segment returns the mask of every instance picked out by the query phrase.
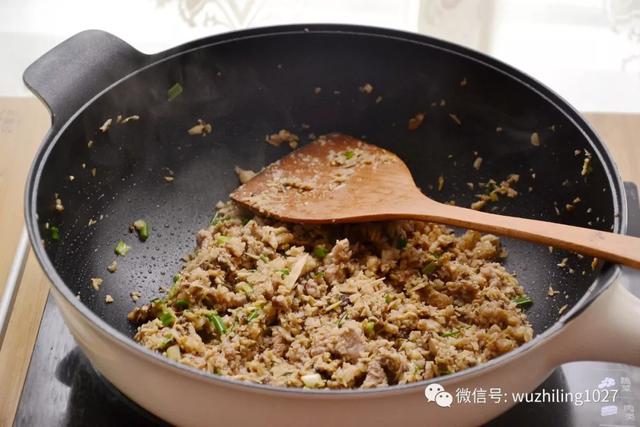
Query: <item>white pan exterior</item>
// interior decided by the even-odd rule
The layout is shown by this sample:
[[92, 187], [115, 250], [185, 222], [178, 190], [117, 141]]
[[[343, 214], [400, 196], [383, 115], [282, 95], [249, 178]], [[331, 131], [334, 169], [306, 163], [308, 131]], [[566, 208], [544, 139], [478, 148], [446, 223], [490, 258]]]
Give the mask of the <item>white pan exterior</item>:
[[[173, 424], [184, 426], [229, 425], [325, 426], [330, 425], [361, 426], [423, 426], [428, 425], [475, 426], [490, 420], [511, 407], [513, 403], [497, 404], [488, 399], [486, 404], [454, 404], [449, 408], [441, 408], [425, 399], [423, 385], [400, 390], [382, 389], [378, 393], [318, 394], [302, 393], [292, 389], [276, 391], [226, 383], [205, 375], [198, 374], [159, 360], [138, 349], [133, 341], [128, 345], [113, 337], [86, 318], [63, 296], [54, 288], [54, 296], [73, 335], [96, 369], [126, 395], [150, 412]], [[499, 387], [506, 393], [531, 391], [544, 381], [554, 368], [565, 362], [581, 360], [598, 360], [640, 365], [640, 329], [636, 326], [640, 315], [640, 301], [616, 282], [591, 304], [584, 312], [554, 335], [530, 348], [480, 371], [449, 380], [439, 381], [453, 395], [456, 388]]]

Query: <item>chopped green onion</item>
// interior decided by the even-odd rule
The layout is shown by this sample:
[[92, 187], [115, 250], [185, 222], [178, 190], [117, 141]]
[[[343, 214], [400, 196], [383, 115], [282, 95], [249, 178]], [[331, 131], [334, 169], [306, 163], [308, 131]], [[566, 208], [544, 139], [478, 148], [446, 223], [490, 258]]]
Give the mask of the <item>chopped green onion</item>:
[[289, 269], [285, 268], [283, 269], [277, 270], [275, 270], [281, 274], [281, 278], [285, 279], [283, 278], [291, 273], [290, 272]]
[[52, 226], [49, 228], [51, 239], [55, 241], [59, 240], [60, 236], [59, 228], [55, 226]]
[[422, 274], [427, 275], [427, 276], [434, 272], [438, 267], [440, 265], [436, 262], [432, 261], [425, 265], [422, 269]]
[[165, 311], [160, 314], [158, 318], [165, 327], [170, 326], [175, 322], [175, 318], [172, 313], [168, 311]]
[[369, 338], [371, 338], [376, 335], [375, 334], [375, 323], [372, 321], [364, 321], [362, 325], [363, 325], [363, 330], [364, 334]]
[[177, 274], [173, 276], [173, 283], [176, 283], [182, 279], [182, 276], [179, 274]]
[[149, 224], [145, 221], [140, 219], [134, 222], [133, 225], [138, 234], [139, 237], [141, 241], [145, 241], [147, 240], [149, 236], [150, 228]]
[[253, 288], [248, 284], [246, 283], [241, 283], [236, 286], [238, 289], [246, 294], [249, 294], [253, 292]]
[[260, 314], [260, 310], [258, 309], [254, 309], [249, 315], [247, 318], [247, 323], [248, 323], [257, 318]]
[[261, 258], [259, 259], [266, 263], [269, 262], [269, 258], [264, 254], [261, 254], [259, 258]]
[[522, 307], [533, 303], [533, 301], [529, 296], [525, 295], [522, 296], [517, 298], [513, 300], [517, 307]]
[[456, 337], [460, 335], [460, 331], [456, 330], [454, 330], [449, 332], [443, 333], [440, 334], [441, 337]]
[[354, 151], [347, 151], [342, 154], [344, 155], [346, 159], [350, 159], [354, 157], [355, 154]]
[[161, 344], [161, 348], [163, 348], [163, 349], [170, 345], [174, 343], [175, 339], [171, 334], [165, 334], [165, 339]]
[[321, 245], [314, 247], [313, 255], [317, 258], [322, 259], [327, 256], [327, 255], [329, 252], [329, 250], [323, 246], [319, 246]]
[[348, 315], [346, 311], [339, 317], [337, 324], [338, 328], [340, 328], [346, 319]]
[[228, 236], [220, 235], [216, 240], [216, 244], [221, 245], [225, 244], [229, 239], [229, 237]]
[[115, 253], [120, 256], [126, 256], [129, 251], [132, 248], [123, 241], [121, 239], [117, 244], [115, 248]]
[[189, 308], [189, 303], [187, 300], [179, 299], [181, 300], [177, 300], [174, 305], [179, 309], [181, 310], [185, 310]]
[[180, 347], [178, 345], [174, 345], [166, 349], [166, 354], [168, 358], [175, 361], [179, 361], [181, 357]]
[[404, 249], [407, 245], [407, 239], [403, 237], [399, 237], [396, 239], [395, 246], [396, 248], [401, 250]]
[[207, 315], [207, 316], [210, 322], [212, 323], [219, 335], [224, 335], [227, 331], [226, 327], [222, 318], [215, 313], [211, 313]]
[[168, 101], [171, 101], [181, 94], [183, 92], [183, 88], [180, 83], [175, 83], [168, 91]]
[[227, 218], [218, 211], [211, 220], [210, 223], [210, 225], [214, 226], [222, 222], [227, 219]]
[[385, 297], [385, 301], [388, 305], [393, 299], [393, 298], [390, 294], [386, 294]]
[[314, 277], [315, 279], [319, 279], [323, 277], [324, 277], [325, 273], [325, 271], [319, 271], [317, 272], [316, 272]]

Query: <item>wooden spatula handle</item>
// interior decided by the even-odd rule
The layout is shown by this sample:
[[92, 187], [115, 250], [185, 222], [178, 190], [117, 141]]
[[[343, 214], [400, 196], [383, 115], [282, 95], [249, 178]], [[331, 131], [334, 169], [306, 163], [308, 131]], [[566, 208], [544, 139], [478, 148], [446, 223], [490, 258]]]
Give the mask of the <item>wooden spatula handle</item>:
[[[417, 203], [412, 218], [444, 223], [465, 228], [512, 237], [561, 248], [604, 259], [636, 268], [640, 268], [640, 238], [586, 228], [522, 218], [493, 214], [460, 207], [437, 203], [425, 198], [425, 204]], [[424, 215], [420, 215], [416, 209], [423, 208]]]

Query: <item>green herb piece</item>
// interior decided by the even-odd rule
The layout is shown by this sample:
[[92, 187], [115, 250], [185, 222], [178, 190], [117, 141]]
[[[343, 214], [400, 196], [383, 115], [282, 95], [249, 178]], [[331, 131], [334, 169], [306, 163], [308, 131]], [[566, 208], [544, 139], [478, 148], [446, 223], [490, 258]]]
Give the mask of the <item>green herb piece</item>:
[[388, 305], [392, 300], [393, 302], [393, 298], [390, 294], [386, 294], [385, 297], [385, 301]]
[[355, 154], [354, 151], [347, 151], [343, 153], [343, 154], [347, 160], [353, 158]]
[[177, 300], [174, 305], [179, 309], [181, 310], [185, 310], [189, 308], [189, 303], [187, 300], [179, 299], [181, 300]]
[[315, 279], [319, 279], [323, 277], [324, 277], [325, 273], [325, 271], [319, 271], [315, 273], [314, 277]]
[[117, 255], [122, 256], [126, 256], [129, 251], [132, 248], [123, 241], [121, 239], [117, 244], [114, 251]]
[[180, 347], [178, 345], [174, 345], [166, 349], [166, 354], [168, 358], [175, 361], [179, 361], [181, 357]]
[[140, 219], [140, 220], [135, 221], [133, 224], [134, 228], [137, 232], [140, 240], [142, 241], [146, 241], [148, 239], [150, 231], [150, 227], [148, 223], [145, 221]]
[[60, 237], [60, 233], [59, 228], [55, 226], [51, 226], [49, 229], [51, 239], [55, 241], [58, 241]]
[[269, 262], [269, 258], [264, 254], [261, 254], [259, 258], [261, 258], [259, 259], [266, 263]]
[[346, 319], [348, 315], [346, 311], [345, 313], [344, 311], [338, 320], [337, 324], [338, 328], [340, 328]]
[[329, 252], [329, 250], [323, 246], [322, 246], [319, 245], [314, 248], [313, 255], [317, 258], [322, 259], [327, 256], [327, 255]]
[[284, 269], [276, 270], [277, 273], [278, 271], [281, 275], [281, 278], [285, 279], [283, 278], [291, 273], [290, 272], [289, 269], [285, 268]]
[[253, 288], [248, 284], [246, 283], [241, 283], [236, 286], [238, 289], [246, 294], [249, 294], [253, 292]]
[[182, 278], [183, 277], [179, 274], [177, 274], [173, 276], [173, 282], [174, 284], [181, 280]]
[[211, 313], [207, 315], [207, 317], [211, 323], [212, 323], [219, 335], [224, 335], [227, 331], [227, 329], [222, 318], [215, 313]]
[[177, 97], [183, 92], [183, 88], [180, 83], [175, 83], [168, 91], [168, 100], [169, 102], [173, 100]]
[[449, 332], [443, 333], [440, 334], [441, 337], [456, 337], [460, 335], [460, 331], [456, 330], [454, 330]]
[[513, 300], [517, 307], [522, 307], [533, 303], [533, 301], [529, 296], [525, 295], [522, 296], [517, 298]]
[[214, 226], [228, 219], [228, 218], [223, 215], [218, 211], [211, 220], [210, 223], [210, 225]]
[[158, 317], [158, 318], [165, 327], [171, 326], [175, 322], [175, 318], [172, 313], [168, 311], [163, 311]]
[[431, 274], [438, 268], [439, 264], [436, 262], [432, 261], [425, 265], [422, 269], [422, 274], [427, 275], [427, 276]]
[[401, 250], [404, 249], [407, 245], [407, 239], [403, 237], [398, 237], [395, 242], [395, 246], [396, 248]]
[[375, 336], [375, 323], [372, 321], [364, 321], [362, 325], [363, 325], [363, 331], [365, 335], [369, 338], [371, 338]]
[[254, 309], [249, 315], [247, 318], [247, 323], [248, 323], [257, 318], [260, 314], [260, 310], [258, 309]]
[[164, 335], [165, 340], [161, 343], [161, 348], [163, 349], [170, 345], [174, 343], [175, 339], [172, 334], [168, 334], [170, 333]]
[[216, 244], [220, 245], [224, 245], [229, 239], [229, 237], [228, 236], [220, 235], [216, 240]]

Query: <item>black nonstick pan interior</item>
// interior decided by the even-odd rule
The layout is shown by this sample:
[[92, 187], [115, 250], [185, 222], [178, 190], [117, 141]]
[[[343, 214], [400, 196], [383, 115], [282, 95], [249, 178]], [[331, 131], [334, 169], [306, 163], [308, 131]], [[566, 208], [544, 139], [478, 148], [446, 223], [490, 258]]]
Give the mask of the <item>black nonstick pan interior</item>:
[[[618, 182], [604, 148], [578, 116], [539, 84], [493, 61], [481, 62], [478, 55], [429, 39], [390, 31], [327, 26], [302, 30], [252, 32], [247, 36], [211, 38], [212, 44], [188, 50], [130, 76], [89, 103], [58, 136], [33, 183], [34, 207], [46, 251], [59, 275], [87, 307], [126, 336], [135, 332], [125, 317], [134, 306], [129, 293], [139, 290], [141, 304], [159, 295], [159, 286], [168, 288], [181, 263], [180, 258], [195, 246], [195, 233], [209, 223], [215, 202], [228, 199], [228, 193], [239, 184], [233, 166], [256, 170], [291, 151], [286, 145], [275, 147], [265, 143], [265, 135], [286, 128], [308, 142], [308, 136], [337, 131], [359, 137], [397, 153], [408, 164], [418, 185], [433, 199], [469, 206], [478, 190], [468, 189], [467, 182], [501, 181], [514, 172], [520, 175], [518, 198], [503, 198], [493, 205], [501, 213], [609, 230], [619, 226], [620, 198]], [[561, 306], [573, 307], [588, 290], [599, 273], [592, 271], [590, 258], [506, 238], [506, 268], [515, 273], [535, 303], [527, 310], [537, 335], [556, 322]], [[127, 228], [140, 217], [152, 224], [151, 237], [143, 244]], [[212, 134], [193, 137], [186, 132], [199, 118], [213, 125]], [[118, 116], [139, 115], [140, 119], [99, 132], [99, 125]], [[407, 130], [408, 120], [420, 111], [427, 115], [421, 127], [414, 131]], [[126, 257], [116, 257], [114, 248], [120, 239], [133, 247]], [[591, 173], [581, 176], [585, 150], [593, 155]], [[184, 91], [169, 102], [168, 89], [178, 82]], [[100, 292], [91, 288], [91, 277], [104, 278]], [[53, 240], [46, 224], [60, 228], [60, 240]], [[118, 258], [118, 271], [112, 275], [107, 266]], [[358, 89], [367, 82], [374, 87], [370, 95]], [[65, 211], [55, 210], [55, 194], [61, 199]], [[446, 180], [441, 192], [435, 187], [440, 174]], [[546, 296], [549, 285], [561, 293], [552, 298]], [[531, 145], [531, 133], [539, 134], [540, 146]], [[571, 211], [564, 207], [577, 197], [581, 199]], [[477, 157], [484, 159], [478, 171], [472, 165]], [[112, 295], [114, 302], [106, 305], [105, 295]], [[567, 256], [567, 267], [556, 266]], [[172, 174], [173, 183], [163, 179]]]

